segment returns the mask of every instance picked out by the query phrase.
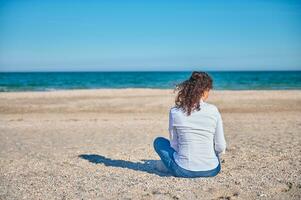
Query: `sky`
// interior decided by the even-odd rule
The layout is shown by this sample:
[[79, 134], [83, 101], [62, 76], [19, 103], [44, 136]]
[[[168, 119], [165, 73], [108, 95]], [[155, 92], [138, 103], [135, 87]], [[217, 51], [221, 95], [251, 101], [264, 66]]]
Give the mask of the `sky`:
[[210, 0], [196, 1], [160, 0], [142, 1], [122, 0], [15, 0], [0, 0], [0, 71], [173, 71], [196, 70], [200, 69], [211, 71], [224, 70], [301, 70], [301, 1], [287, 0], [218, 1]]

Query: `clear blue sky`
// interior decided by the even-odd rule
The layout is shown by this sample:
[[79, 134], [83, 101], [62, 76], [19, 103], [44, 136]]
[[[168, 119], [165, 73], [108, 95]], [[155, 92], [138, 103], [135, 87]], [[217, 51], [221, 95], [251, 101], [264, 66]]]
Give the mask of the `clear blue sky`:
[[301, 70], [301, 1], [286, 0], [218, 1], [180, 1], [152, 0], [148, 1], [112, 0], [12, 0], [0, 0], [0, 71], [80, 71], [95, 70], [99, 71], [130, 70], [191, 70], [195, 69], [212, 70]]

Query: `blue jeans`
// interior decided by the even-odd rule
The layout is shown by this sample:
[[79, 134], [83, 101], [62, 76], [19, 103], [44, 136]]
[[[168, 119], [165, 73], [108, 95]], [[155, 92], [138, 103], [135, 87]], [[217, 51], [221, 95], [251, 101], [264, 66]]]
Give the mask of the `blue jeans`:
[[160, 157], [165, 166], [169, 171], [171, 174], [177, 177], [191, 178], [202, 177], [211, 177], [215, 176], [219, 173], [221, 169], [221, 165], [220, 164], [214, 169], [206, 171], [193, 171], [187, 170], [183, 168], [178, 165], [177, 164], [174, 159], [173, 154], [175, 151], [170, 145], [170, 143], [168, 139], [161, 137], [157, 137], [154, 141], [153, 145], [155, 150]]

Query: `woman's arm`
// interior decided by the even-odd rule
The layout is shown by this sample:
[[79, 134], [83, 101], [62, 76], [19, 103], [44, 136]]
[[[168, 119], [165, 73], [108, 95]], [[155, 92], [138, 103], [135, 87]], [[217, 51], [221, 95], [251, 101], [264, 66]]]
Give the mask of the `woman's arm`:
[[217, 125], [214, 139], [215, 145], [215, 150], [217, 153], [218, 154], [225, 153], [226, 145], [225, 137], [224, 136], [223, 123], [222, 118], [220, 113], [218, 111]]
[[168, 130], [169, 132], [170, 144], [172, 148], [176, 151], [178, 151], [177, 136], [176, 130], [174, 129], [173, 124], [173, 120], [172, 115], [170, 110], [169, 115], [169, 126]]

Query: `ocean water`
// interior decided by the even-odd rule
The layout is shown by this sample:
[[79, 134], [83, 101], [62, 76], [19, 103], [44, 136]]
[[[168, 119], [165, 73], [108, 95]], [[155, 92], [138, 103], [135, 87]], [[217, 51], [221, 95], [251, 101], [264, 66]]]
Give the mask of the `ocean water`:
[[[78, 89], [113, 88], [163, 88], [161, 89], [173, 88], [179, 83], [189, 78], [191, 72], [24, 72], [20, 73], [0, 73], [0, 92], [19, 91], [44, 91], [55, 90]], [[214, 88], [218, 90], [262, 90], [293, 89], [301, 89], [301, 71], [268, 71], [232, 72], [207, 72], [213, 77], [214, 83]]]

